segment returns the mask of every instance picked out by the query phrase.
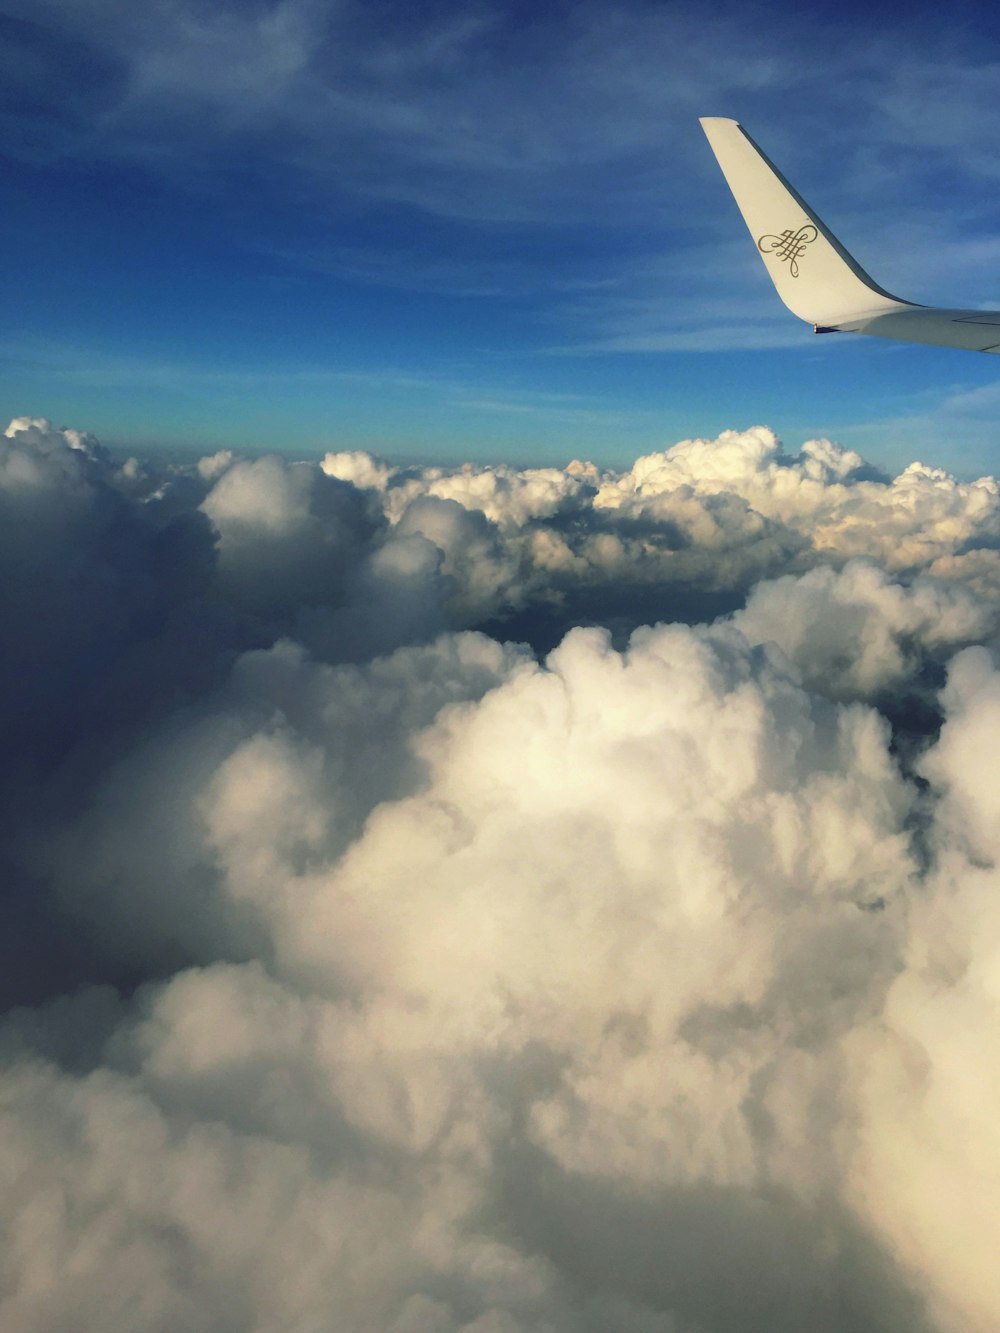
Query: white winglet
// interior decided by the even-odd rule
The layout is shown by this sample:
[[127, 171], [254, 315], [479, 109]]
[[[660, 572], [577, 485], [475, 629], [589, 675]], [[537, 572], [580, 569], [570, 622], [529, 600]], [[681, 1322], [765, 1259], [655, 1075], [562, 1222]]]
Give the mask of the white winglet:
[[885, 291], [866, 273], [736, 121], [723, 118], [703, 118], [699, 120], [776, 289], [785, 305], [818, 332], [852, 331], [907, 341], [951, 346], [971, 350], [1000, 352], [1000, 312], [931, 308], [904, 301]]
[[866, 274], [735, 120], [704, 117], [700, 122], [781, 299], [796, 316], [814, 325], [831, 326], [862, 313], [883, 313], [907, 308], [909, 304], [885, 292]]

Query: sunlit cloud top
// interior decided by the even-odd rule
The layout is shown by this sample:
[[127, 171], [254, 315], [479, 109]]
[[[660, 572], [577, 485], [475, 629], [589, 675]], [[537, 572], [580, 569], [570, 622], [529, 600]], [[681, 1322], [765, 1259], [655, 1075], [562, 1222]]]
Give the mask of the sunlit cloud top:
[[284, 1330], [409, 1333], [992, 1333], [1000, 1319], [995, 1263], [1000, 1171], [997, 1100], [1000, 675], [1000, 486], [913, 462], [894, 477], [824, 437], [786, 448], [766, 426], [682, 439], [621, 466], [415, 465], [347, 448], [310, 460], [220, 450], [188, 463], [113, 456], [93, 433], [23, 416], [0, 435], [0, 912], [0, 1219], [5, 1237], [0, 1324], [26, 1333]]

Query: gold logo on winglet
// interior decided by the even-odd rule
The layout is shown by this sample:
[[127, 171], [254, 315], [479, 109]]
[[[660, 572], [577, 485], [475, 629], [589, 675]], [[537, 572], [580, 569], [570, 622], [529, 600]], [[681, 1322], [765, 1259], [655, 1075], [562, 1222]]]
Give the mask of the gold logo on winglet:
[[783, 231], [780, 235], [766, 234], [758, 239], [758, 248], [763, 253], [774, 253], [780, 261], [789, 263], [789, 270], [791, 278], [797, 278], [799, 274], [798, 260], [808, 245], [817, 239], [818, 233], [816, 227], [811, 224], [805, 223], [794, 233], [790, 228]]

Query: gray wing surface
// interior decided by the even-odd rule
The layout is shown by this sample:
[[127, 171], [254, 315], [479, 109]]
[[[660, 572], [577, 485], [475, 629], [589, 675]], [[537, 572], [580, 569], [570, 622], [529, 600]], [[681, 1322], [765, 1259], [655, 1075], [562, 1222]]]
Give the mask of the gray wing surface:
[[786, 306], [818, 332], [849, 331], [909, 342], [948, 346], [975, 351], [1000, 352], [1000, 312], [922, 306], [889, 294], [866, 273], [817, 215], [776, 168], [737, 121], [721, 118], [703, 118], [700, 122], [776, 290]]

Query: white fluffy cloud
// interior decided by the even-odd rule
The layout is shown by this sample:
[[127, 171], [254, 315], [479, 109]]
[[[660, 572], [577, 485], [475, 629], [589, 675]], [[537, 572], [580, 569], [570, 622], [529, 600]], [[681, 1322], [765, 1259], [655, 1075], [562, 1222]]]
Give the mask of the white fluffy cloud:
[[593, 467], [401, 469], [360, 454], [329, 455], [322, 465], [217, 457], [189, 470], [136, 463], [117, 469], [90, 438], [28, 420], [12, 423], [0, 472], [5, 578], [24, 563], [33, 592], [4, 602], [5, 632], [30, 669], [7, 680], [9, 804], [2, 818], [7, 1009], [0, 1027], [0, 1214], [8, 1241], [0, 1268], [0, 1323], [14, 1330], [386, 1330], [390, 1333], [800, 1333], [986, 1333], [1000, 1317], [992, 1271], [1000, 1149], [994, 1126], [1000, 816], [991, 770], [1000, 736], [1000, 679], [988, 648], [996, 631], [996, 484], [965, 485], [918, 465], [890, 482], [826, 441], [789, 458], [764, 429], [678, 445], [618, 476]]
[[[463, 616], [509, 615], [530, 606], [566, 607], [565, 629], [600, 605], [602, 619], [617, 614], [604, 595], [611, 588], [619, 615], [625, 607], [634, 624], [687, 615], [684, 593], [697, 593], [692, 606], [705, 613], [707, 593], [738, 604], [757, 580], [803, 572], [816, 565], [837, 569], [851, 559], [872, 559], [885, 574], [905, 580], [903, 597], [917, 575], [926, 574], [942, 585], [968, 585], [991, 601], [1000, 579], [996, 548], [1000, 538], [1000, 492], [993, 477], [962, 484], [944, 472], [915, 463], [894, 479], [880, 478], [857, 454], [824, 440], [806, 442], [797, 458], [787, 455], [771, 430], [727, 431], [716, 440], [690, 440], [639, 460], [625, 474], [607, 472], [576, 462], [563, 470], [465, 466], [459, 469], [392, 469], [360, 454], [328, 454], [322, 467], [329, 475], [353, 482], [378, 500], [394, 532], [420, 531], [441, 548], [453, 586], [452, 610]], [[455, 505], [489, 524], [461, 524]], [[926, 585], [913, 606], [935, 596]], [[947, 617], [955, 625], [962, 615], [955, 609]], [[987, 611], [969, 610], [970, 623]]]
[[[89, 1219], [81, 1235], [60, 1215], [46, 1244], [71, 1250], [78, 1283], [104, 1327], [125, 1326], [149, 1300], [160, 1318], [213, 1322], [238, 1282], [234, 1320], [280, 1328], [295, 1310], [332, 1328], [391, 1327], [428, 1302], [441, 1329], [466, 1327], [463, 1309], [511, 1328], [575, 1327], [595, 1299], [620, 1310], [621, 1328], [700, 1326], [713, 1318], [713, 1267], [745, 1262], [732, 1192], [769, 1212], [765, 1253], [809, 1213], [832, 1171], [821, 1128], [837, 1035], [866, 1011], [893, 971], [898, 909], [868, 912], [872, 899], [894, 903], [913, 871], [901, 826], [913, 797], [888, 757], [886, 725], [866, 709], [831, 710], [733, 632], [667, 627], [642, 633], [624, 657], [596, 630], [573, 633], [543, 667], [478, 635], [402, 652], [371, 669], [317, 667], [289, 646], [251, 655], [236, 672], [221, 751], [218, 719], [194, 721], [179, 747], [131, 755], [60, 869], [64, 895], [86, 892], [88, 914], [133, 952], [172, 925], [200, 964], [147, 991], [108, 1039], [100, 1075], [68, 1076], [24, 1058], [11, 1071], [18, 1162], [44, 1196], [47, 1164], [57, 1158], [69, 1214]], [[694, 1290], [650, 1294], [651, 1274], [609, 1275], [593, 1291], [565, 1289], [558, 1237], [532, 1235], [527, 1170], [552, 1172], [552, 1227], [573, 1227], [576, 1188], [594, 1189], [591, 1248], [649, 1191], [666, 1248], [689, 1226], [699, 1249], [719, 1227], [728, 1237]], [[8, 1307], [12, 1318], [64, 1318], [70, 1294], [54, 1272], [37, 1271]], [[833, 1256], [801, 1254], [800, 1299], [823, 1328], [820, 1292], [843, 1260], [844, 1226], [831, 1217]], [[27, 1203], [18, 1190], [5, 1206], [19, 1236]], [[784, 1123], [778, 1143], [763, 1130], [773, 1098]], [[34, 1129], [30, 1107], [45, 1104], [56, 1111]], [[381, 787], [358, 792], [354, 765]], [[197, 1277], [171, 1280], [189, 1254]], [[229, 952], [251, 956], [228, 966], [207, 961]]]
[[881, 567], [869, 560], [852, 560], [839, 571], [825, 565], [798, 577], [789, 575], [760, 584], [751, 591], [745, 607], [733, 619], [751, 641], [778, 643], [800, 669], [805, 680], [817, 690], [840, 697], [868, 696], [900, 687], [919, 673], [921, 661], [989, 637], [997, 628], [998, 605], [978, 596], [968, 587], [919, 575], [904, 585], [893, 580]]
[[994, 1037], [1000, 1017], [1000, 924], [997, 863], [1000, 858], [1000, 809], [995, 778], [996, 748], [1000, 732], [1000, 678], [985, 650], [972, 647], [955, 658], [943, 696], [946, 718], [940, 739], [921, 766], [937, 798], [933, 831], [934, 861], [910, 910], [903, 968], [888, 993], [879, 1021], [852, 1034], [850, 1047], [861, 1115], [860, 1142], [850, 1181], [854, 1196], [915, 1273], [924, 1276], [941, 1326], [983, 1333], [996, 1326], [998, 1307], [989, 1238], [997, 1226], [997, 1200], [1000, 1195], [1000, 1147], [993, 1110], [1000, 1087]]

